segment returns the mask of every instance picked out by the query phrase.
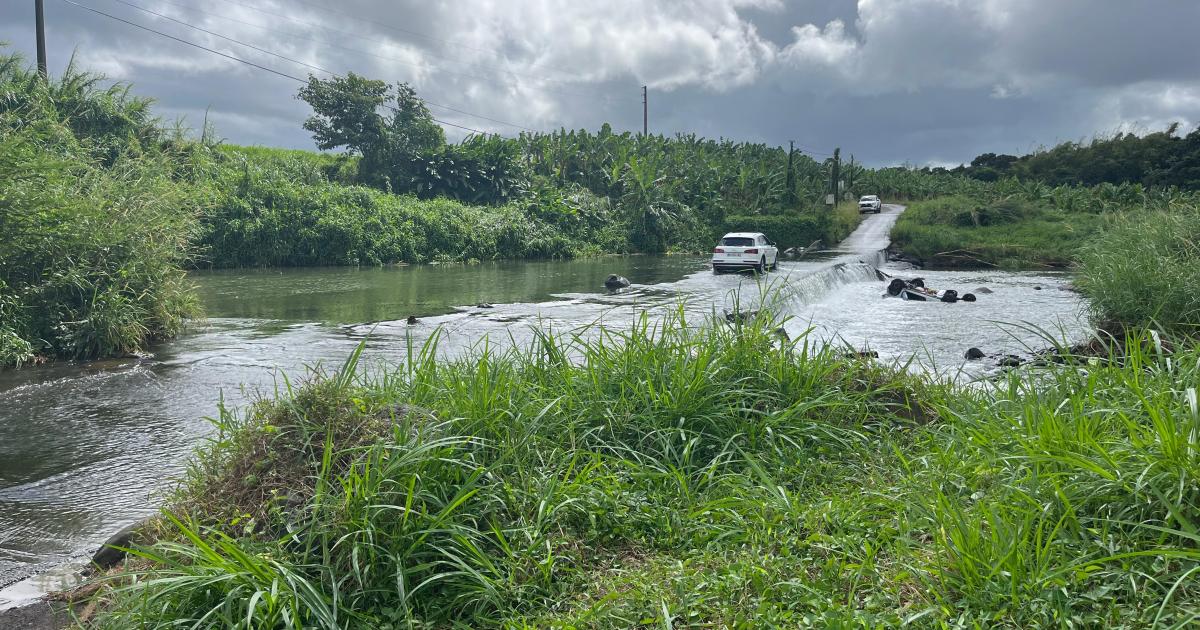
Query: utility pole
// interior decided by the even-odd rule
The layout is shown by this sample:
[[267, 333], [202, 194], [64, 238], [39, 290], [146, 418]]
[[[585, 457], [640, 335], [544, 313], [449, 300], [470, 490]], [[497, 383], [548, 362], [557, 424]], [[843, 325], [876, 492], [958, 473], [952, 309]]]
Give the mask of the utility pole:
[[788, 191], [787, 198], [790, 203], [795, 203], [795, 182], [793, 166], [794, 146], [794, 141], [789, 141], [789, 146], [787, 170], [787, 185]]
[[35, 0], [35, 10], [37, 61], [38, 69], [39, 73], [44, 81], [48, 81], [48, 68], [46, 48], [44, 11], [44, 0]]
[[643, 135], [648, 137], [648, 97], [647, 86], [642, 86], [643, 96]]
[[853, 193], [855, 189], [854, 188], [854, 181], [856, 173], [855, 166], [855, 161], [853, 153], [851, 156], [848, 172], [848, 180], [847, 189]]
[[833, 162], [831, 172], [832, 181], [831, 182], [831, 191], [834, 197], [834, 204], [835, 208], [840, 197], [839, 183], [840, 177], [840, 148], [835, 148], [833, 155]]

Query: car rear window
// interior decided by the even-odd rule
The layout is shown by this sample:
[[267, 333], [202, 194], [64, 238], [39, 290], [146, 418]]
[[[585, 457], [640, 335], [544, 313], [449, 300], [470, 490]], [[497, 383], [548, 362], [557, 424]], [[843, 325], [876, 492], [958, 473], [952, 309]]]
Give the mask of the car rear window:
[[722, 239], [721, 244], [726, 246], [745, 247], [754, 245], [754, 239], [747, 237], [726, 237]]

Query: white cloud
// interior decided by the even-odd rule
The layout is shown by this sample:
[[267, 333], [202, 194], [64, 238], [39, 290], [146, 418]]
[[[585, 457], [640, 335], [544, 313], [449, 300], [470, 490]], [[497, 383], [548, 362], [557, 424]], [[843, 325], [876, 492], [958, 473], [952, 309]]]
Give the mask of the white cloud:
[[[1134, 8], [1123, 0], [616, 0], [602, 3], [567, 0], [467, 0], [433, 3], [423, 0], [237, 0], [133, 0], [142, 6], [316, 66], [392, 81], [409, 81], [430, 101], [533, 128], [594, 127], [609, 121], [618, 129], [641, 129], [640, 85], [651, 86], [651, 128], [783, 143], [792, 137], [813, 146], [855, 148], [870, 162], [970, 159], [976, 152], [1019, 148], [1131, 125], [1200, 120], [1200, 74], [1192, 48], [1200, 22], [1200, 2], [1144, 0]], [[197, 120], [208, 106], [232, 142], [243, 138], [304, 147], [309, 140], [300, 125], [308, 111], [290, 82], [63, 4], [49, 10], [52, 50], [78, 49], [82, 65], [136, 82], [138, 90]], [[310, 69], [154, 18], [118, 4], [101, 3], [113, 14], [299, 76]], [[0, 37], [31, 53], [28, 7], [0, 15]], [[517, 129], [485, 119], [434, 107], [438, 118], [477, 129], [512, 134]]]

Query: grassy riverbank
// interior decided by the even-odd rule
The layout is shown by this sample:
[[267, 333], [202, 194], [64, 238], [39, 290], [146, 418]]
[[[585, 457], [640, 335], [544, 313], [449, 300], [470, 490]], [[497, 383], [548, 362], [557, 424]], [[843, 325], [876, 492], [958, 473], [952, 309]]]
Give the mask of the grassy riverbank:
[[237, 627], [638, 627], [882, 625], [1043, 627], [1053, 625], [1132, 627], [1182, 624], [1195, 617], [1197, 550], [1196, 435], [1200, 430], [1194, 390], [1200, 349], [1180, 342], [1171, 356], [1149, 336], [1131, 340], [1122, 359], [1052, 365], [1038, 374], [1011, 372], [994, 388], [965, 388], [933, 383], [799, 342], [780, 347], [766, 317], [747, 326], [697, 326], [678, 315], [589, 338], [546, 335], [526, 348], [437, 360], [432, 347], [414, 349], [408, 365], [354, 376], [354, 362], [239, 415], [223, 414], [218, 437], [202, 451], [169, 511], [162, 542], [138, 551], [138, 582], [115, 581], [97, 628], [160, 627], [184, 622]]
[[191, 244], [201, 203], [190, 180], [204, 163], [205, 148], [159, 126], [150, 115], [148, 101], [132, 97], [122, 88], [101, 88], [96, 78], [70, 70], [58, 81], [47, 86], [17, 58], [0, 56], [0, 157], [0, 367], [60, 357], [85, 359], [133, 352], [176, 333], [198, 306], [182, 271], [194, 252]]
[[[507, 139], [474, 137], [454, 146], [440, 140], [424, 152], [364, 156], [221, 145], [210, 128], [199, 138], [185, 129], [167, 126], [154, 116], [151, 100], [131, 96], [127, 88], [73, 68], [46, 83], [17, 55], [0, 54], [0, 211], [0, 368], [61, 358], [90, 359], [146, 351], [152, 343], [174, 336], [199, 309], [183, 270], [190, 267], [349, 265], [572, 257], [604, 254], [707, 251], [725, 229], [747, 229], [733, 214], [770, 225], [782, 247], [839, 241], [850, 224], [813, 204], [831, 166], [766, 145], [677, 137], [574, 131]], [[372, 130], [379, 112], [366, 111]], [[412, 105], [429, 116], [418, 98]]]
[[911, 203], [892, 230], [892, 248], [918, 258], [929, 268], [972, 268], [995, 267], [1010, 269], [1063, 269], [1071, 265], [1081, 247], [1095, 237], [1106, 221], [1102, 215], [1086, 212], [1065, 212], [1038, 202], [1014, 199], [991, 200], [952, 196]]

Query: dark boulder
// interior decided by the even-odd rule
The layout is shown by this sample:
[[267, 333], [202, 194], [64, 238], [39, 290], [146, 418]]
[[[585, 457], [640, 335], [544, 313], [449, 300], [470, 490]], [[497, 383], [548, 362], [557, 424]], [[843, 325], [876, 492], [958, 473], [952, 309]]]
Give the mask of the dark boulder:
[[605, 279], [604, 286], [609, 289], [612, 290], [628, 287], [631, 283], [627, 278], [615, 274], [611, 274]]
[[965, 358], [969, 360], [976, 360], [984, 358], [985, 354], [982, 350], [976, 347], [972, 347], [967, 350], [965, 354]]
[[980, 294], [991, 294], [994, 292], [986, 287], [977, 287], [974, 292]]
[[494, 305], [484, 302], [480, 302], [482, 303], [477, 304], [476, 307], [482, 309], [493, 309]]
[[139, 535], [148, 525], [152, 518], [146, 518], [127, 525], [115, 533], [96, 551], [91, 560], [92, 568], [102, 571], [115, 565], [124, 559], [126, 552], [119, 548], [127, 548], [137, 539]]
[[413, 315], [411, 315], [407, 317], [406, 322], [408, 325], [414, 325], [418, 323], [419, 323], [419, 321], [417, 317]]

